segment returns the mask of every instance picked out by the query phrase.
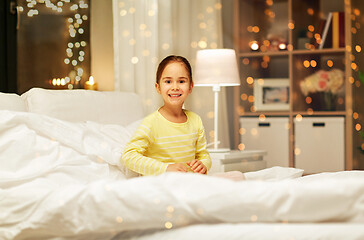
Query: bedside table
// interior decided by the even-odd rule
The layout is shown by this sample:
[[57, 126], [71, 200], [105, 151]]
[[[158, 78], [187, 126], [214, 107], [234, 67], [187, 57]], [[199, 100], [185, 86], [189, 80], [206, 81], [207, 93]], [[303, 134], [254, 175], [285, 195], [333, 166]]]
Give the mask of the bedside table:
[[267, 161], [263, 160], [263, 156], [267, 154], [267, 151], [263, 150], [242, 150], [244, 151], [236, 150], [232, 150], [224, 152], [209, 152], [212, 161], [212, 165], [210, 170], [208, 171], [208, 175], [215, 173], [233, 171], [239, 171], [243, 172], [256, 171], [266, 168], [266, 162]]

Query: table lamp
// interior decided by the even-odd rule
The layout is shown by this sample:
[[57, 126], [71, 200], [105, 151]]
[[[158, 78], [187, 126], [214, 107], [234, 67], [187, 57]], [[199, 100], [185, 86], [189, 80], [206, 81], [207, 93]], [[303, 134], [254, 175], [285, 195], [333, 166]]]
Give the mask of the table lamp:
[[209, 149], [210, 152], [222, 152], [230, 150], [228, 149], [219, 149], [218, 146], [219, 143], [218, 138], [218, 97], [221, 86], [236, 86], [240, 85], [240, 80], [235, 50], [231, 49], [210, 49], [206, 50], [201, 50], [197, 51], [194, 80], [195, 86], [211, 86], [215, 96], [214, 103], [214, 145], [213, 149]]

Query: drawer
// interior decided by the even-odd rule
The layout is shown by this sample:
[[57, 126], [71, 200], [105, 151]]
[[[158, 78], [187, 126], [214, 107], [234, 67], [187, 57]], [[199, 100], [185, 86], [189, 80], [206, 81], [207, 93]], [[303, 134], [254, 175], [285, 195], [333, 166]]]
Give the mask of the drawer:
[[267, 163], [267, 167], [272, 167], [276, 166], [289, 167], [289, 117], [267, 117], [264, 121], [260, 121], [258, 117], [240, 117], [241, 138], [240, 136], [241, 141], [245, 146], [245, 150], [258, 149], [263, 149], [267, 151], [267, 155], [264, 157]]
[[305, 170], [305, 173], [313, 173], [324, 172], [341, 171], [345, 169], [345, 162], [344, 149], [345, 145], [344, 138], [344, 117], [306, 117], [300, 121], [294, 120], [295, 146], [295, 167], [300, 168]]

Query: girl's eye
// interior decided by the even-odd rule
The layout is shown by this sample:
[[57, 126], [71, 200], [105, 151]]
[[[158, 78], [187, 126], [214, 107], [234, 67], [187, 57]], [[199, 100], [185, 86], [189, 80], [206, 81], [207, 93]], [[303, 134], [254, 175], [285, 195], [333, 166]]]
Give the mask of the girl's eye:
[[168, 84], [172, 82], [170, 80], [166, 80], [165, 83], [169, 83]]
[[180, 80], [179, 83], [185, 83], [185, 80]]

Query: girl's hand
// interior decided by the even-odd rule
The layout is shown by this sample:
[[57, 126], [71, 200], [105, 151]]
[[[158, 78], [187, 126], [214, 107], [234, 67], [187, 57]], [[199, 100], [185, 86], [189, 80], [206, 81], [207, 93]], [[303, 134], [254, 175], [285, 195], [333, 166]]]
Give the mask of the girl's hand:
[[167, 170], [166, 168], [166, 172], [187, 172], [188, 170], [187, 166], [185, 164], [181, 163], [175, 163], [177, 164], [172, 164], [168, 165]]
[[187, 165], [189, 165], [191, 169], [194, 173], [206, 174], [207, 173], [207, 169], [205, 165], [200, 161], [196, 159], [195, 160], [188, 162], [187, 161]]

